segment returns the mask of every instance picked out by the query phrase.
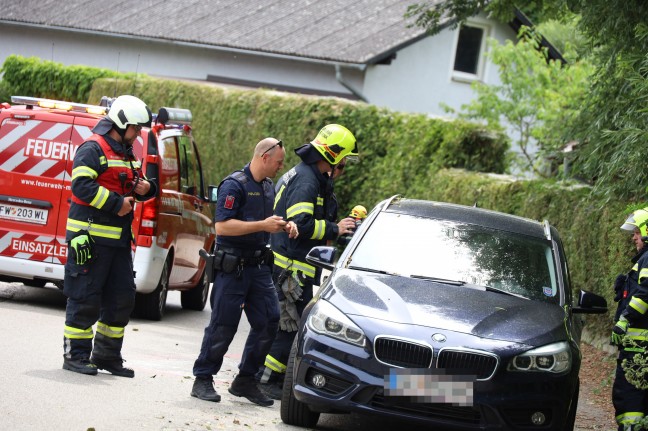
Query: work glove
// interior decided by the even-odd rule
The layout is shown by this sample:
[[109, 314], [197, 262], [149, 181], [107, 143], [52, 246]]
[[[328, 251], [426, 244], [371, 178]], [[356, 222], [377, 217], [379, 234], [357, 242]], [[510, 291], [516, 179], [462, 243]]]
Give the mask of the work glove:
[[301, 299], [303, 291], [296, 271], [286, 277], [281, 285], [282, 290], [286, 299], [290, 302], [294, 302]]
[[295, 303], [287, 300], [279, 301], [280, 310], [280, 314], [279, 325], [281, 330], [288, 332], [293, 332], [297, 331], [298, 327], [298, 321], [300, 318]]
[[627, 332], [628, 322], [625, 317], [621, 316], [621, 317], [615, 324], [612, 331], [610, 344], [617, 346], [623, 345], [622, 344], [625, 336]]
[[75, 262], [79, 265], [83, 265], [89, 261], [94, 257], [92, 252], [94, 240], [87, 234], [83, 234], [75, 237], [70, 241], [70, 247], [74, 250], [75, 254]]
[[620, 301], [623, 297], [623, 293], [625, 286], [627, 278], [628, 277], [624, 274], [619, 274], [616, 279], [614, 284], [614, 288], [615, 294], [614, 301], [616, 302]]

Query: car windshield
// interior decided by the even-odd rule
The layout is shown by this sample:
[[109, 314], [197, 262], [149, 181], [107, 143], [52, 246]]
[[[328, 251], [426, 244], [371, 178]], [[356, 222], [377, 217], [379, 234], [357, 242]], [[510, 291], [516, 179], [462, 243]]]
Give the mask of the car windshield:
[[480, 226], [394, 213], [381, 213], [371, 225], [353, 252], [348, 267], [424, 279], [439, 283], [460, 286], [467, 284], [483, 286], [489, 290], [553, 302], [559, 302], [558, 287], [550, 241], [499, 230], [485, 228]]

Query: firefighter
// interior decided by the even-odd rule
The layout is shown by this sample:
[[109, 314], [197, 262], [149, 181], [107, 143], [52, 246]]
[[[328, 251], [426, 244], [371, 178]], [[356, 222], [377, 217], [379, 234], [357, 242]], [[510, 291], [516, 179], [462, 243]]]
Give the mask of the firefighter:
[[[64, 277], [64, 293], [67, 297], [66, 316], [64, 331], [64, 369], [88, 375], [96, 375], [99, 368], [118, 376], [134, 377], [134, 371], [123, 366], [121, 351], [125, 329], [134, 305], [135, 289], [131, 246], [133, 241], [132, 224], [134, 202], [147, 200], [156, 194], [156, 186], [143, 177], [140, 161], [134, 155], [132, 146], [143, 126], [151, 126], [151, 112], [144, 102], [134, 96], [124, 95], [114, 100], [107, 115], [93, 128], [93, 134], [78, 149], [74, 157], [71, 186], [72, 195], [66, 228], [68, 251]], [[92, 328], [96, 322], [96, 337]]]
[[217, 248], [214, 254], [214, 265], [217, 271], [214, 279], [210, 321], [205, 330], [200, 352], [193, 368], [195, 379], [190, 396], [218, 403], [222, 397], [213, 388], [213, 376], [220, 370], [225, 355], [236, 333], [243, 310], [250, 324], [250, 329], [239, 366], [239, 372], [227, 390], [233, 395], [246, 398], [253, 403], [263, 406], [271, 406], [274, 401], [260, 392], [254, 377], [269, 350], [278, 327], [279, 315], [278, 301], [272, 279], [272, 253], [268, 246], [271, 233], [284, 232], [286, 237], [295, 238], [298, 232], [295, 224], [273, 214], [272, 210], [275, 194], [272, 180], [283, 167], [285, 152], [282, 142], [272, 138], [266, 138], [257, 144], [252, 161], [242, 169], [231, 174], [222, 181], [218, 188], [218, 197], [216, 205], [215, 225], [217, 236]]
[[299, 238], [291, 239], [284, 233], [279, 232], [271, 236], [271, 243], [274, 254], [274, 266], [273, 277], [279, 298], [280, 308], [280, 327], [271, 349], [257, 375], [262, 391], [271, 398], [279, 399], [289, 353], [303, 309], [313, 296], [313, 285], [319, 284], [320, 270], [305, 261], [305, 257], [312, 247], [322, 245], [352, 231], [355, 226], [354, 219], [346, 218], [335, 223], [336, 211], [331, 211], [331, 205], [335, 205], [333, 197], [333, 180], [336, 168], [347, 156], [357, 156], [356, 138], [349, 130], [339, 124], [328, 124], [321, 129], [314, 140], [301, 146], [294, 151], [302, 160], [282, 176], [276, 187], [277, 196], [274, 209], [275, 214], [296, 223], [300, 233]]
[[632, 269], [626, 274], [619, 275], [615, 282], [615, 299], [618, 303], [615, 319], [616, 322], [611, 335], [611, 344], [618, 346], [619, 351], [612, 397], [619, 431], [626, 431], [639, 429], [637, 423], [644, 418], [648, 404], [647, 390], [637, 388], [627, 380], [622, 364], [624, 360], [632, 360], [635, 355], [645, 353], [648, 327], [648, 268], [648, 246], [647, 239], [648, 207], [633, 212], [626, 220], [621, 229], [632, 232], [632, 239], [638, 252], [632, 259]]

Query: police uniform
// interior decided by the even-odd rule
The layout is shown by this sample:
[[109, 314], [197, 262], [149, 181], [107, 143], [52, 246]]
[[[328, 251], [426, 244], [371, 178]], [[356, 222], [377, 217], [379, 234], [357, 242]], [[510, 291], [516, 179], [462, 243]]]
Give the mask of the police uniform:
[[[66, 240], [68, 244], [68, 253], [64, 277], [64, 294], [68, 297], [64, 333], [64, 357], [69, 360], [92, 358], [105, 361], [120, 361], [124, 332], [134, 305], [135, 291], [131, 246], [133, 239], [132, 227], [133, 213], [118, 216], [124, 200], [122, 195], [132, 193], [135, 178], [142, 178], [141, 164], [129, 149], [107, 135], [113, 123], [103, 118], [92, 131], [96, 133], [78, 148], [74, 158], [71, 187], [72, 195], [66, 228]], [[77, 264], [74, 250], [69, 246], [70, 240], [83, 233], [88, 233], [94, 242], [93, 259], [81, 265]], [[137, 200], [145, 200], [155, 195], [156, 187], [152, 182], [149, 192], [144, 196], [134, 195]], [[92, 326], [97, 322], [97, 332], [95, 337]]]
[[[648, 407], [648, 399], [646, 390], [638, 389], [627, 380], [621, 362], [626, 359], [632, 359], [637, 353], [644, 353], [647, 346], [648, 332], [648, 278], [648, 245], [642, 248], [632, 260], [634, 265], [622, 284], [615, 286], [616, 293], [615, 300], [619, 302], [614, 320], [618, 321], [622, 314], [629, 322], [625, 338], [626, 342], [619, 347], [619, 355], [617, 359], [616, 373], [612, 396], [615, 409], [616, 420], [619, 425], [618, 431], [631, 430], [632, 425], [643, 418]], [[631, 340], [634, 343], [628, 344], [627, 340]]]
[[[196, 379], [210, 380], [220, 370], [225, 353], [234, 337], [243, 311], [246, 315], [251, 327], [244, 349], [237, 377], [252, 377], [262, 364], [278, 328], [279, 314], [278, 301], [271, 275], [271, 253], [268, 246], [270, 234], [264, 231], [240, 236], [217, 236], [217, 269], [213, 286], [211, 319], [205, 330], [200, 353], [194, 364], [193, 373]], [[215, 221], [220, 222], [232, 219], [247, 221], [259, 221], [270, 217], [275, 194], [272, 181], [268, 178], [259, 183], [254, 180], [248, 163], [243, 170], [234, 172], [222, 181], [218, 189]]]
[[[271, 240], [274, 257], [274, 268], [273, 275], [276, 282], [282, 271], [287, 270], [297, 274], [303, 291], [301, 300], [296, 301], [295, 305], [300, 316], [313, 295], [313, 286], [319, 283], [321, 270], [306, 262], [305, 257], [312, 247], [325, 245], [328, 240], [336, 240], [339, 230], [336, 222], [337, 214], [337, 203], [333, 197], [333, 182], [328, 175], [321, 173], [315, 164], [301, 162], [281, 177], [276, 189], [277, 196], [274, 211], [275, 215], [282, 216], [285, 220], [292, 221], [297, 225], [299, 236], [291, 240], [286, 232], [272, 233]], [[280, 329], [262, 367], [256, 377], [262, 383], [280, 383], [283, 379], [289, 354], [296, 332], [288, 332]], [[276, 287], [280, 301], [286, 299], [279, 285]]]

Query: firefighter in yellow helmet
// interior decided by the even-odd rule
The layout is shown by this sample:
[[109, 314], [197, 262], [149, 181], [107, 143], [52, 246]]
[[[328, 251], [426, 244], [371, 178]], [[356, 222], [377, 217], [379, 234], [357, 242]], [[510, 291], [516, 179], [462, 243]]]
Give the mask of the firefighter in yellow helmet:
[[356, 223], [350, 216], [336, 222], [337, 211], [333, 211], [334, 201], [333, 178], [338, 165], [348, 157], [358, 156], [356, 138], [347, 128], [338, 124], [328, 124], [322, 128], [313, 140], [295, 150], [301, 161], [282, 176], [277, 184], [274, 214], [295, 223], [300, 234], [295, 240], [281, 233], [271, 234], [271, 244], [275, 257], [273, 275], [280, 302], [280, 327], [264, 364], [257, 374], [261, 389], [272, 398], [279, 400], [288, 357], [302, 311], [313, 296], [313, 286], [319, 284], [320, 270], [306, 261], [305, 257], [312, 247], [323, 245], [353, 231]]
[[638, 253], [631, 260], [633, 266], [627, 274], [622, 274], [617, 277], [615, 284], [615, 299], [618, 303], [615, 318], [616, 322], [611, 335], [611, 344], [616, 345], [619, 351], [612, 398], [619, 431], [638, 429], [637, 424], [643, 419], [647, 412], [648, 400], [648, 391], [636, 387], [627, 380], [622, 364], [624, 360], [632, 361], [636, 354], [644, 354], [648, 345], [646, 334], [648, 330], [648, 257], [648, 231], [647, 227], [648, 219], [648, 207], [633, 212], [620, 228], [632, 233], [632, 240]]

